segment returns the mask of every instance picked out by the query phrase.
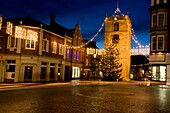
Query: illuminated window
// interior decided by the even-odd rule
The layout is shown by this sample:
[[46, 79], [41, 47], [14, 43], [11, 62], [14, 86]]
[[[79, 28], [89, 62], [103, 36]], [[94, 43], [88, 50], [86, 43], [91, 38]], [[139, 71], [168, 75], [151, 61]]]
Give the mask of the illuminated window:
[[152, 51], [156, 51], [156, 47], [157, 43], [156, 44], [157, 40], [156, 42], [156, 36], [153, 36], [151, 39], [151, 49]]
[[76, 60], [77, 56], [76, 55], [76, 51], [74, 49], [74, 60]]
[[27, 37], [26, 42], [26, 49], [35, 49], [35, 47], [36, 41], [32, 39], [28, 39]]
[[52, 51], [52, 53], [56, 54], [57, 52], [57, 43], [55, 42], [53, 42]]
[[80, 52], [78, 50], [77, 55], [77, 60], [80, 60]]
[[70, 58], [70, 48], [67, 48], [67, 58]]
[[2, 49], [2, 36], [0, 36], [0, 49]]
[[42, 51], [49, 52], [49, 40], [45, 39], [43, 39], [42, 46]]
[[117, 22], [115, 23], [114, 24], [114, 31], [119, 31], [119, 23]]
[[164, 37], [161, 35], [160, 34], [157, 38], [158, 43], [157, 47], [159, 47], [156, 49], [160, 50], [164, 50]]
[[164, 25], [164, 17], [165, 17], [164, 13], [159, 13], [158, 16], [158, 25], [159, 27], [163, 27]]
[[8, 37], [7, 48], [16, 48], [17, 42], [17, 38], [9, 36]]
[[59, 44], [59, 55], [63, 55], [64, 53], [64, 46], [61, 44]]
[[152, 27], [156, 27], [157, 25], [157, 18], [156, 14], [153, 14], [152, 17]]

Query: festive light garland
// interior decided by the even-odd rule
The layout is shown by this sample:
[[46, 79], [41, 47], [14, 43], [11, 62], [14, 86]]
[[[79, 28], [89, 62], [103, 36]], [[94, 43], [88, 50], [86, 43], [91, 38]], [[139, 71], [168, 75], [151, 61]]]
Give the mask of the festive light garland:
[[140, 44], [140, 42], [139, 42], [137, 37], [136, 37], [133, 27], [132, 30], [132, 40], [138, 45], [137, 48], [147, 48], [151, 45], [150, 44], [146, 45], [145, 46]]
[[6, 33], [10, 35], [12, 35], [12, 29], [13, 31], [12, 27], [13, 29], [13, 24], [12, 23], [8, 21], [6, 25]]

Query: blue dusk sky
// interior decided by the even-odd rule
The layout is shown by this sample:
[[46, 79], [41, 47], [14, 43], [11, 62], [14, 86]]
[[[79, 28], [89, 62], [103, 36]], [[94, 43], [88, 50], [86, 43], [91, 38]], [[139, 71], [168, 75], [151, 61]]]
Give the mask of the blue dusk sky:
[[[15, 17], [20, 17], [29, 16], [46, 24], [49, 24], [50, 16], [51, 13], [54, 12], [56, 16], [56, 22], [59, 24], [71, 29], [72, 28], [76, 25], [78, 21], [80, 22], [81, 30], [83, 38], [83, 39], [87, 39], [90, 40], [97, 33], [101, 26], [104, 20], [106, 13], [108, 17], [109, 16], [112, 16], [117, 7], [117, 0], [2, 0], [1, 3], [0, 11], [0, 15], [6, 18]], [[132, 22], [132, 26], [135, 32], [135, 34], [138, 40], [141, 44], [142, 45], [148, 45], [150, 41], [149, 38], [149, 34], [150, 18], [149, 14], [148, 9], [150, 6], [150, 0], [119, 0], [119, 8], [123, 14], [127, 14], [125, 13], [128, 12]], [[94, 40], [96, 41], [99, 48], [103, 48], [104, 46], [104, 27], [102, 30]], [[137, 47], [137, 43], [136, 45], [132, 39], [132, 47]]]

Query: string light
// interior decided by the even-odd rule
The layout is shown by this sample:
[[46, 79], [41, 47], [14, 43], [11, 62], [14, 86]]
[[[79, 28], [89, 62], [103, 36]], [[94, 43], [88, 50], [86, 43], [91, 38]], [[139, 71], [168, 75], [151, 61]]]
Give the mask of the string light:
[[12, 23], [8, 21], [6, 25], [6, 33], [10, 35], [12, 35], [12, 31], [13, 25]]

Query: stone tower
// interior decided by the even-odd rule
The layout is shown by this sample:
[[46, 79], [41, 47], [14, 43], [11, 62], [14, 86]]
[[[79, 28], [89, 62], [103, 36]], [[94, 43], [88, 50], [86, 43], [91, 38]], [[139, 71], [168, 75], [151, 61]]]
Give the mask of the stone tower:
[[131, 30], [132, 28], [131, 21], [128, 15], [127, 14], [125, 15], [120, 12], [119, 8], [117, 8], [114, 15], [110, 17], [106, 17], [105, 20], [105, 26], [104, 47], [105, 49], [109, 47], [113, 42], [113, 41], [118, 40], [116, 47], [118, 49], [119, 53], [119, 60], [121, 64], [122, 62], [122, 70], [121, 77], [123, 77], [123, 81], [128, 81], [129, 79], [130, 70], [131, 56], [130, 52], [131, 48]]

